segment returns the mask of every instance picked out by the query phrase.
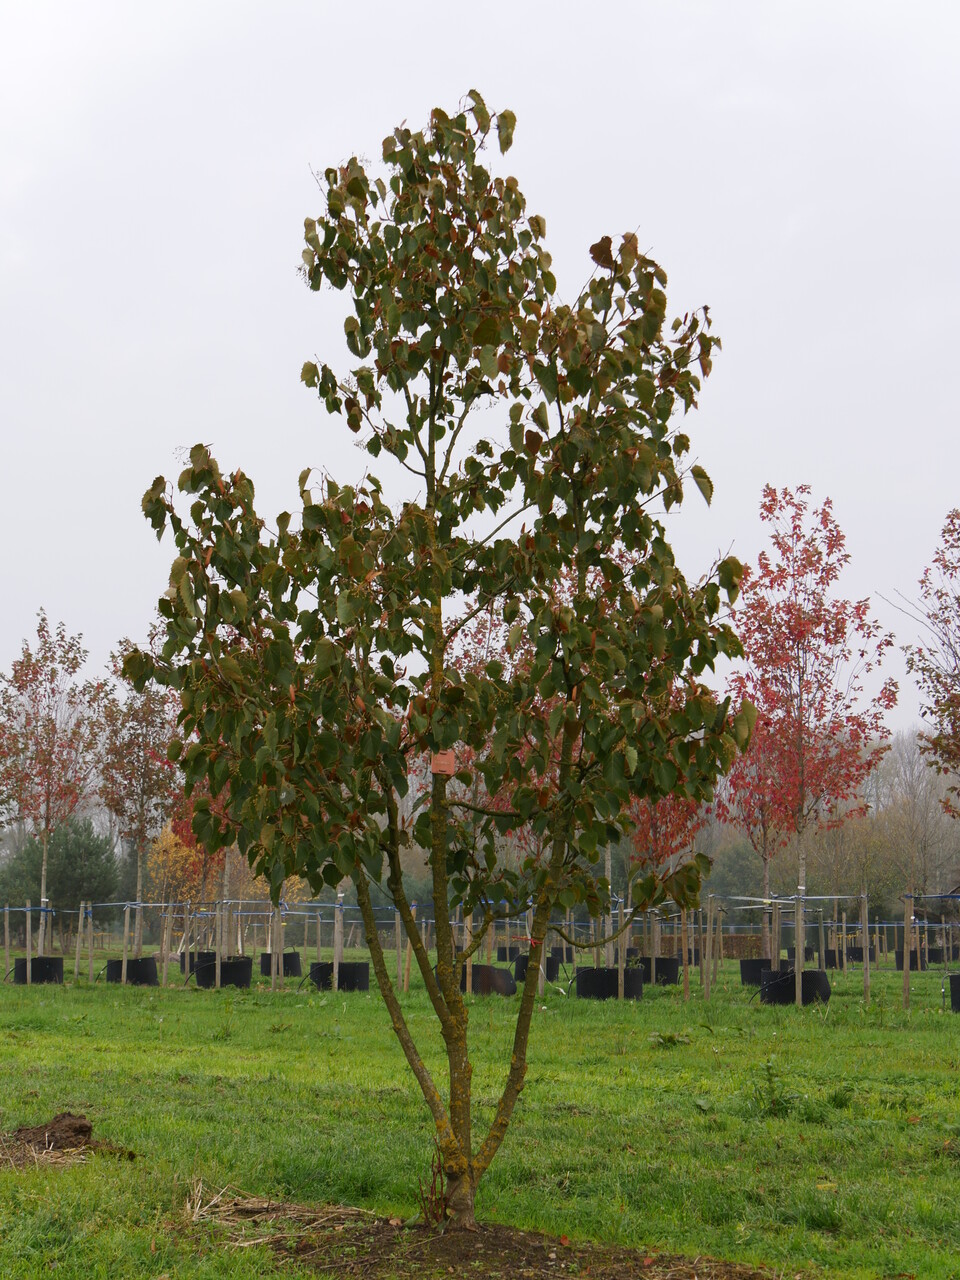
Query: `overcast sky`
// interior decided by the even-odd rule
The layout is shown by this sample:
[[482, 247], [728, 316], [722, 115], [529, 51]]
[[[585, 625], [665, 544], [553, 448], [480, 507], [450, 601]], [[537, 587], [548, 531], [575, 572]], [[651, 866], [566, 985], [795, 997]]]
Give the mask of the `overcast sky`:
[[[795, 3], [457, 4], [186, 3], [0, 2], [0, 542], [3, 548], [0, 667], [9, 668], [41, 605], [85, 639], [97, 666], [122, 635], [144, 636], [174, 553], [156, 542], [140, 511], [141, 494], [157, 474], [177, 475], [186, 449], [200, 439], [255, 479], [262, 514], [297, 508], [296, 476], [305, 465], [323, 465], [341, 479], [356, 478], [365, 458], [298, 380], [302, 362], [318, 354], [346, 368], [339, 307], [330, 293], [311, 294], [297, 277], [304, 217], [322, 208], [311, 172], [356, 154], [376, 159], [382, 138], [402, 119], [420, 128], [433, 104], [452, 109], [470, 87], [519, 118], [508, 163], [546, 227], [562, 296], [572, 299], [589, 271], [587, 247], [601, 235], [639, 228], [640, 243], [667, 268], [672, 311], [708, 302], [724, 346], [689, 432], [717, 490], [709, 512], [694, 492], [671, 527], [681, 564], [692, 575], [728, 549], [750, 562], [761, 544], [760, 487], [811, 483], [816, 500], [831, 496], [853, 560], [841, 585], [847, 596], [867, 595], [902, 644], [916, 629], [878, 596], [913, 595], [948, 509], [960, 503], [952, 318], [960, 293], [958, 257], [960, 7], [954, 3]], [[894, 729], [917, 721], [917, 695], [897, 658], [889, 666], [902, 682]]]

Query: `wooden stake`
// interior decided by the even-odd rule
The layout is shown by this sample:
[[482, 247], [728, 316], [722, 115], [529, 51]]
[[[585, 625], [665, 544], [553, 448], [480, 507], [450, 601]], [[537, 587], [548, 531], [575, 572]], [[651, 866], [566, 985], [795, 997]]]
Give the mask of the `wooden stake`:
[[81, 900], [79, 907], [77, 931], [76, 936], [74, 981], [73, 985], [77, 985], [79, 980], [80, 960], [83, 927], [84, 909], [84, 901]]
[[87, 928], [88, 962], [88, 980], [91, 985], [94, 981], [94, 934], [92, 903], [88, 905]]
[[4, 981], [10, 971], [10, 945], [9, 922], [9, 904], [4, 906]]
[[399, 993], [402, 989], [403, 975], [402, 925], [401, 918], [399, 910], [395, 910], [394, 917], [395, 947], [396, 953], [397, 975], [397, 984], [396, 988]]
[[221, 983], [222, 946], [223, 930], [223, 904], [218, 900], [215, 905], [215, 989], [220, 991]]
[[168, 980], [168, 966], [173, 927], [172, 917], [173, 911], [173, 904], [169, 903], [162, 907], [163, 915], [161, 933], [162, 963], [161, 986], [166, 988]]
[[847, 975], [847, 913], [845, 908], [842, 913], [841, 934], [842, 964], [842, 970], [845, 978]]
[[624, 999], [626, 938], [623, 932], [624, 922], [624, 908], [622, 900], [618, 906], [618, 928], [620, 932], [617, 950], [617, 965], [618, 999], [622, 1001]]
[[720, 963], [722, 959], [722, 943], [723, 939], [722, 930], [722, 921], [723, 909], [722, 904], [718, 903], [715, 915], [715, 944], [713, 948], [713, 963], [712, 986], [715, 986], [718, 980]]
[[651, 922], [651, 986], [655, 987], [657, 978], [656, 967], [660, 946], [660, 920], [659, 913], [655, 912], [652, 917]]
[[343, 957], [343, 895], [339, 893], [335, 910], [334, 933], [333, 974], [332, 980], [334, 992], [339, 991], [339, 972]]
[[680, 916], [681, 924], [681, 939], [683, 974], [683, 1001], [688, 1003], [690, 993], [689, 970], [688, 920], [686, 908], [681, 908]]
[[904, 925], [903, 930], [904, 938], [903, 961], [903, 981], [902, 1002], [904, 1011], [909, 1010], [910, 1004], [910, 960], [911, 922], [913, 902], [912, 894], [904, 894]]
[[704, 999], [708, 1002], [710, 998], [711, 982], [712, 936], [714, 907], [712, 895], [709, 895], [707, 906], [706, 935], [706, 956], [701, 955], [704, 960], [703, 979]]
[[26, 986], [32, 985], [32, 961], [31, 957], [32, 945], [32, 931], [31, 902], [27, 899], [25, 917], [26, 965]]
[[704, 913], [702, 906], [697, 910], [697, 917], [696, 932], [698, 943], [698, 960], [699, 978], [701, 989], [704, 984]]
[[271, 991], [276, 991], [278, 986], [279, 961], [278, 954], [279, 930], [278, 924], [279, 916], [279, 907], [272, 909], [270, 916], [270, 949]]
[[861, 932], [863, 944], [863, 991], [865, 1005], [869, 1006], [870, 1000], [870, 972], [868, 904], [866, 891], [865, 890], [860, 899]]
[[819, 921], [818, 925], [819, 935], [820, 959], [820, 967], [826, 969], [826, 961], [824, 945], [824, 932], [823, 909], [819, 908]]
[[781, 955], [780, 924], [780, 904], [775, 902], [772, 907], [771, 940], [771, 966], [772, 970], [779, 972]]
[[797, 1007], [802, 1007], [802, 979], [805, 957], [805, 904], [802, 896], [799, 892], [795, 897], [794, 930], [795, 946], [795, 1002]]
[[[464, 914], [463, 935], [464, 951], [468, 950], [472, 944], [473, 936], [473, 912]], [[465, 981], [465, 994], [472, 994], [473, 961], [472, 956], [465, 961], [466, 974]]]
[[127, 979], [128, 951], [130, 914], [130, 907], [128, 903], [124, 909], [121, 975], [121, 985], [126, 985]]
[[[410, 977], [413, 949], [412, 939], [408, 937], [406, 951], [403, 981], [403, 990], [405, 994], [409, 991]], [[412, 919], [415, 925], [417, 910], [417, 904], [413, 903], [411, 907], [411, 913]]]

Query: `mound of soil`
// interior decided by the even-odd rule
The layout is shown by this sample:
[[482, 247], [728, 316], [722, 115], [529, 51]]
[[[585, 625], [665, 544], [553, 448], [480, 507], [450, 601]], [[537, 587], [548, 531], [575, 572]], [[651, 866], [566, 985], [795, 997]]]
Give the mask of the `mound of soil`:
[[134, 1160], [136, 1154], [110, 1142], [94, 1139], [92, 1123], [83, 1115], [75, 1115], [69, 1111], [56, 1114], [50, 1122], [35, 1126], [22, 1126], [9, 1135], [0, 1135], [0, 1156], [15, 1167], [24, 1167], [40, 1163], [68, 1163], [73, 1159], [82, 1159], [88, 1151], [98, 1151]]
[[10, 1135], [11, 1140], [22, 1145], [35, 1147], [41, 1150], [53, 1150], [64, 1151], [93, 1146], [92, 1123], [82, 1115], [75, 1115], [69, 1112], [59, 1113], [48, 1123], [32, 1127], [22, 1126]]
[[245, 1243], [253, 1226], [259, 1242], [268, 1243], [279, 1256], [348, 1280], [383, 1280], [406, 1274], [422, 1280], [447, 1280], [451, 1275], [481, 1280], [557, 1280], [569, 1276], [589, 1276], [593, 1280], [774, 1280], [775, 1273], [748, 1265], [701, 1257], [693, 1258], [555, 1238], [487, 1222], [471, 1231], [437, 1231], [421, 1226], [407, 1227], [397, 1219], [382, 1219], [358, 1209], [287, 1204], [250, 1197], [226, 1197], [222, 1193], [204, 1206], [200, 1196], [191, 1213], [194, 1222], [215, 1221], [226, 1228], [228, 1241], [235, 1246]]

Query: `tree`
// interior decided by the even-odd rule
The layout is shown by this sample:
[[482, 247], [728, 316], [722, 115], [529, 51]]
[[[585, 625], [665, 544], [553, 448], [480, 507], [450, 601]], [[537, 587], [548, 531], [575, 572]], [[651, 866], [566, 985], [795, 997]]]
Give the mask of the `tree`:
[[[168, 758], [169, 743], [176, 735], [179, 700], [168, 690], [152, 684], [138, 691], [122, 675], [123, 656], [134, 647], [126, 638], [111, 656], [111, 667], [115, 680], [126, 686], [119, 698], [113, 688], [108, 689], [103, 701], [103, 742], [100, 777], [100, 797], [109, 812], [118, 820], [121, 837], [132, 847], [136, 866], [134, 954], [140, 956], [142, 948], [142, 911], [144, 859], [151, 841], [159, 834], [170, 815], [180, 785], [176, 767]], [[160, 645], [159, 627], [151, 630], [150, 648]]]
[[[135, 655], [126, 666], [139, 685], [152, 677], [181, 695], [185, 785], [227, 795], [221, 813], [197, 799], [193, 826], [211, 849], [236, 841], [277, 892], [285, 876], [300, 872], [316, 891], [349, 876], [354, 885], [379, 988], [397, 1037], [434, 1120], [452, 1219], [470, 1225], [476, 1187], [503, 1141], [524, 1082], [540, 955], [553, 912], [585, 901], [606, 908], [597, 873], [605, 848], [630, 830], [630, 800], [678, 792], [700, 801], [749, 735], [749, 720], [699, 681], [720, 655], [740, 652], [735, 635], [719, 618], [723, 591], [735, 596], [741, 567], [727, 559], [712, 579], [688, 585], [676, 564], [657, 507], [678, 504], [688, 477], [709, 497], [711, 484], [700, 468], [683, 469], [690, 444], [673, 417], [694, 407], [715, 346], [705, 310], [666, 325], [665, 272], [640, 252], [634, 234], [593, 244], [594, 275], [573, 305], [556, 304], [543, 218], [528, 215], [516, 179], [493, 176], [480, 161], [493, 131], [506, 151], [515, 125], [510, 111], [492, 117], [474, 92], [453, 117], [437, 109], [422, 133], [399, 127], [383, 142], [384, 177], [372, 177], [356, 158], [325, 172], [326, 210], [306, 223], [304, 271], [311, 288], [347, 290], [354, 309], [344, 328], [356, 365], [340, 379], [326, 363], [306, 363], [301, 377], [377, 458], [414, 476], [407, 501], [391, 510], [375, 476], [344, 487], [327, 475], [315, 497], [308, 470], [300, 475], [302, 514], [296, 525], [284, 512], [271, 533], [255, 512], [253, 486], [241, 471], [225, 475], [205, 447], [195, 446], [177, 487], [191, 502], [188, 519], [160, 477], [144, 497], [144, 510], [159, 535], [170, 528], [178, 551], [161, 609], [168, 635], [160, 656]], [[474, 1142], [467, 1004], [460, 990], [462, 967], [499, 914], [532, 909], [531, 962], [517, 1007], [513, 1045], [492, 1123]], [[371, 902], [371, 883], [382, 885], [400, 914], [445, 1045], [448, 1085], [444, 1097], [417, 1046], [382, 953]], [[437, 941], [436, 968], [423, 946], [403, 888], [401, 854], [411, 840], [428, 851]], [[461, 674], [452, 652], [459, 632], [490, 609], [508, 624], [506, 644], [479, 669]], [[701, 864], [692, 856], [650, 871], [634, 893], [644, 903], [695, 894]], [[456, 955], [448, 912], [458, 906], [481, 917], [470, 951]], [[405, 823], [399, 810], [413, 774], [425, 768], [430, 782]], [[503, 835], [516, 835], [528, 851], [508, 878], [501, 860]], [[572, 603], [554, 600], [550, 586], [568, 569], [575, 584]], [[535, 656], [529, 665], [506, 662], [524, 636]]]
[[960, 815], [960, 783], [956, 780], [960, 774], [960, 507], [947, 513], [932, 565], [925, 569], [920, 580], [919, 616], [926, 633], [922, 643], [906, 647], [908, 671], [916, 675], [921, 693], [921, 714], [932, 730], [923, 734], [925, 748], [937, 771], [951, 779], [943, 801], [945, 809], [954, 816]]
[[[762, 897], [770, 898], [770, 863], [777, 852], [788, 843], [794, 833], [793, 814], [789, 806], [789, 792], [784, 789], [780, 775], [782, 761], [777, 729], [771, 726], [764, 713], [758, 712], [747, 751], [738, 756], [719, 789], [716, 807], [719, 820], [737, 827], [747, 838], [753, 851], [760, 857], [762, 868]], [[764, 911], [761, 926], [761, 955], [771, 959], [771, 944], [768, 919]], [[739, 673], [732, 682], [734, 695], [746, 696], [748, 681]]]
[[[78, 679], [87, 656], [80, 636], [68, 636], [62, 622], [52, 632], [44, 610], [38, 614], [37, 639], [34, 651], [24, 640], [20, 658], [14, 661], [10, 674], [0, 675], [0, 794], [6, 799], [8, 818], [22, 823], [38, 837], [41, 847], [40, 904], [47, 898], [48, 849], [52, 833], [90, 797], [95, 785], [100, 735], [99, 712], [103, 698], [103, 684]], [[43, 955], [48, 937], [46, 913], [40, 919], [38, 953]]]
[[[748, 663], [738, 685], [756, 706], [761, 730], [753, 774], [743, 765], [744, 777], [733, 779], [754, 822], [766, 821], [775, 833], [787, 829], [797, 838], [798, 874], [796, 991], [800, 1004], [803, 961], [803, 897], [806, 891], [806, 836], [816, 827], [840, 822], [863, 809], [858, 793], [885, 750], [884, 712], [896, 705], [897, 683], [888, 679], [872, 698], [865, 693], [864, 678], [880, 665], [893, 640], [870, 615], [869, 599], [850, 601], [837, 596], [836, 585], [849, 556], [829, 499], [810, 511], [808, 485], [779, 491], [768, 485], [764, 490], [759, 514], [770, 531], [771, 550], [760, 552], [755, 570], [745, 570], [738, 627]], [[747, 797], [756, 780], [754, 800]]]
[[[80, 902], [110, 901], [116, 891], [118, 874], [113, 841], [110, 836], [98, 833], [90, 819], [73, 816], [59, 824], [49, 838], [47, 854], [47, 896], [53, 911], [75, 911]], [[0, 872], [0, 901], [37, 901], [41, 897], [44, 851], [42, 840], [32, 835], [4, 864]]]

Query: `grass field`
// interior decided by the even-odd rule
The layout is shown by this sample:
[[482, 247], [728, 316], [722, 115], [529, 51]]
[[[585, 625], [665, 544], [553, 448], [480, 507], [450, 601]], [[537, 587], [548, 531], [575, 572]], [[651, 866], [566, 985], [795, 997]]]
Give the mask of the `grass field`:
[[[900, 1011], [900, 974], [875, 972], [873, 1002], [865, 1009], [859, 968], [835, 977], [831, 1004], [800, 1010], [759, 1006], [730, 962], [709, 1005], [695, 982], [687, 1006], [678, 987], [647, 991], [639, 1004], [579, 1002], [551, 989], [539, 1003], [532, 1033], [529, 1076], [513, 1129], [478, 1194], [479, 1217], [552, 1233], [766, 1264], [779, 1272], [846, 1277], [914, 1276], [937, 1280], [960, 1276], [960, 1017], [941, 1012], [941, 974], [915, 974], [912, 1010]], [[48, 1120], [58, 1111], [84, 1112], [93, 1122], [95, 1135], [136, 1151], [135, 1162], [98, 1154], [70, 1167], [0, 1168], [0, 1277], [251, 1277], [271, 1274], [278, 1264], [267, 1248], [228, 1249], [214, 1227], [190, 1223], [184, 1209], [194, 1181], [297, 1201], [345, 1203], [407, 1218], [415, 1212], [417, 1181], [429, 1170], [431, 1126], [377, 996], [320, 994], [289, 982], [283, 993], [94, 987], [0, 987], [0, 1133]], [[477, 1109], [488, 1118], [500, 1085], [516, 1003], [493, 996], [470, 1003]], [[416, 1033], [432, 1046], [431, 1061], [439, 1068], [438, 1042], [423, 991], [411, 991], [404, 1003]], [[286, 1261], [285, 1276], [317, 1275]]]

